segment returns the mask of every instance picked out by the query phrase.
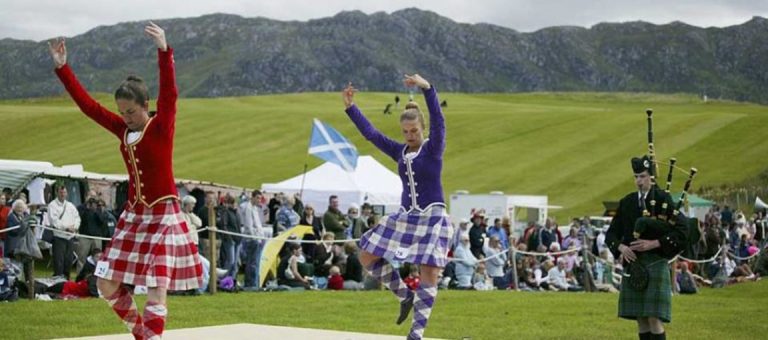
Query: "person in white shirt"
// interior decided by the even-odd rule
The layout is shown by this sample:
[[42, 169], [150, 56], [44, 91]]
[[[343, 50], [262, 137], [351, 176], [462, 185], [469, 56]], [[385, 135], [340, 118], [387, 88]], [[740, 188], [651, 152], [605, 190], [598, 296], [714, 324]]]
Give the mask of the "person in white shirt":
[[571, 283], [567, 277], [566, 268], [567, 262], [565, 258], [559, 258], [557, 261], [557, 265], [549, 269], [547, 277], [550, 287], [556, 288], [557, 290], [570, 291], [578, 291], [583, 290], [574, 283]]
[[[250, 200], [242, 203], [239, 210], [241, 224], [241, 233], [246, 235], [264, 237], [263, 228], [264, 207], [260, 206], [262, 199], [262, 194], [259, 190], [255, 190], [251, 195]], [[242, 246], [246, 256], [245, 263], [245, 269], [244, 288], [259, 288], [259, 268], [261, 240], [253, 238], [243, 238]]]
[[551, 286], [560, 290], [567, 290], [569, 286], [567, 281], [565, 267], [566, 269], [566, 262], [564, 258], [560, 258], [557, 262], [557, 265], [549, 269], [547, 277], [548, 277], [548, 282]]
[[57, 198], [52, 201], [48, 204], [48, 213], [49, 227], [56, 229], [54, 232], [54, 236], [52, 244], [52, 253], [54, 269], [54, 276], [64, 276], [68, 281], [70, 277], [70, 270], [74, 261], [74, 237], [73, 233], [76, 233], [81, 223], [81, 219], [78, 210], [71, 202], [67, 201], [67, 190], [65, 186], [60, 185], [57, 190]]
[[[202, 226], [202, 220], [193, 212], [197, 201], [195, 197], [191, 195], [187, 195], [182, 200], [182, 217], [186, 223], [188, 228], [188, 236], [193, 243], [199, 247], [199, 240], [198, 231]], [[210, 262], [199, 251], [196, 255], [198, 256], [203, 268], [203, 281], [202, 286], [197, 290], [201, 293], [206, 292], [210, 279]]]
[[466, 234], [461, 236], [459, 246], [454, 251], [455, 272], [457, 279], [459, 289], [468, 289], [472, 287], [471, 281], [475, 271], [478, 261], [476, 257], [472, 253], [470, 249], [470, 242], [468, 234]]
[[493, 286], [498, 289], [503, 290], [508, 288], [508, 282], [504, 270], [504, 266], [507, 260], [507, 253], [502, 247], [499, 237], [494, 235], [489, 238], [489, 244], [484, 246], [484, 252], [487, 256], [486, 269], [488, 276], [492, 278]]
[[188, 235], [190, 239], [195, 245], [199, 245], [198, 229], [202, 228], [202, 220], [193, 212], [197, 201], [195, 197], [191, 195], [186, 195], [182, 200], [182, 217], [186, 223], [188, 228]]

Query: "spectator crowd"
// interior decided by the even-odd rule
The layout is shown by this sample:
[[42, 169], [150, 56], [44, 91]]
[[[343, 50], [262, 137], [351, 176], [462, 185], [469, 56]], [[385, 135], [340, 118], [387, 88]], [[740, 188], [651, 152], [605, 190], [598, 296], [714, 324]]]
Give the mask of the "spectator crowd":
[[[204, 268], [204, 287], [196, 291], [175, 293], [180, 294], [198, 294], [206, 291], [211, 271], [215, 269], [218, 277], [217, 287], [223, 291], [290, 290], [354, 290], [381, 289], [380, 285], [370, 277], [359, 261], [358, 238], [381, 219], [370, 204], [352, 205], [342, 212], [338, 196], [330, 196], [326, 207], [315, 207], [303, 203], [299, 195], [266, 194], [257, 190], [238, 197], [207, 192], [201, 197], [183, 196], [181, 217], [187, 222], [190, 239], [197, 245]], [[487, 219], [482, 210], [472, 212], [471, 218], [455, 221], [455, 232], [449, 256], [451, 260], [442, 273], [440, 288], [471, 290], [575, 291], [594, 290], [617, 292], [622, 278], [622, 264], [615, 259], [605, 245], [605, 235], [608, 225], [595, 225], [588, 217], [572, 219], [568, 225], [560, 227], [554, 218], [549, 218], [542, 224], [532, 222], [520, 230], [515, 230], [508, 219]], [[29, 204], [23, 194], [12, 195], [6, 189], [0, 197], [0, 229], [14, 229], [0, 233], [0, 251], [4, 259], [0, 264], [0, 300], [11, 290], [6, 277], [31, 278], [31, 258], [20, 244], [27, 233], [33, 233], [41, 249], [49, 252], [53, 278], [40, 278], [24, 289], [66, 298], [96, 296], [94, 267], [115, 228], [117, 218], [97, 192], [88, 192], [83, 204], [77, 206], [70, 202], [67, 187], [58, 185], [54, 190], [55, 196], [47, 205]], [[717, 287], [760, 278], [768, 274], [765, 235], [768, 224], [764, 211], [755, 212], [749, 218], [741, 211], [715, 206], [698, 225], [698, 233], [685, 257], [679, 257], [670, 263], [676, 273], [675, 290], [681, 293], [694, 293], [706, 286]], [[278, 236], [298, 225], [310, 226], [311, 231], [288, 237], [278, 253], [277, 270], [261, 277], [261, 256], [268, 239]], [[411, 290], [419, 286], [419, 267], [405, 263], [394, 263]], [[215, 245], [209, 238], [210, 221], [215, 221], [217, 235]]]

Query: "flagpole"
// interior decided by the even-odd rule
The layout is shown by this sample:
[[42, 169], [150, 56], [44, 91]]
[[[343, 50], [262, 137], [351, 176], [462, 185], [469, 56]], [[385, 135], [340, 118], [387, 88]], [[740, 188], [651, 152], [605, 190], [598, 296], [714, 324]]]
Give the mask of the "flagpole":
[[303, 201], [303, 192], [305, 181], [306, 174], [308, 165], [307, 164], [305, 160], [303, 172], [301, 185], [300, 189], [299, 196]]
[[311, 136], [308, 145], [307, 152], [305, 156], [304, 166], [303, 169], [302, 178], [299, 195], [303, 202], [303, 192], [308, 165], [309, 150], [311, 147], [312, 139]]

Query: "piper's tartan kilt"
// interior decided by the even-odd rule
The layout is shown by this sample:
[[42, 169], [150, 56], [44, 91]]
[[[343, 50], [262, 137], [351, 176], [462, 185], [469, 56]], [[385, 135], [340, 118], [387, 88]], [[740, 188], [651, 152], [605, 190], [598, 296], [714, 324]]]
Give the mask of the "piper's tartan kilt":
[[651, 254], [639, 253], [637, 261], [648, 269], [649, 274], [648, 287], [643, 291], [637, 291], [625, 284], [621, 285], [618, 308], [618, 315], [622, 318], [635, 320], [640, 317], [655, 317], [666, 323], [671, 322], [671, 304], [672, 290], [668, 263], [666, 259], [656, 254]]

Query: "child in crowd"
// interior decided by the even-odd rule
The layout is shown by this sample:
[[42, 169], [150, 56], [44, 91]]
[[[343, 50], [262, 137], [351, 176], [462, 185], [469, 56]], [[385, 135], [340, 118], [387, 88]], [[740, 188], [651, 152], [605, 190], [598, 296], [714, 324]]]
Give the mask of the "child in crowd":
[[328, 279], [328, 283], [327, 286], [329, 290], [342, 290], [344, 286], [344, 279], [341, 274], [340, 268], [337, 266], [331, 266], [329, 271], [330, 275]]
[[420, 281], [420, 275], [418, 266], [414, 265], [411, 265], [409, 275], [403, 280], [406, 285], [410, 290], [414, 291], [419, 287]]

